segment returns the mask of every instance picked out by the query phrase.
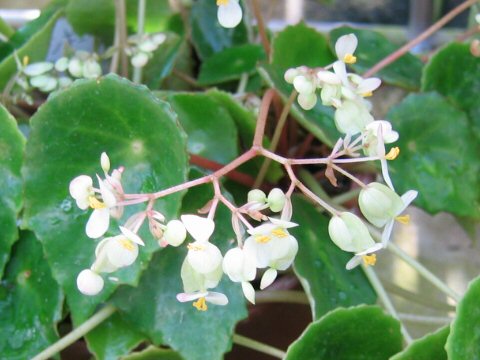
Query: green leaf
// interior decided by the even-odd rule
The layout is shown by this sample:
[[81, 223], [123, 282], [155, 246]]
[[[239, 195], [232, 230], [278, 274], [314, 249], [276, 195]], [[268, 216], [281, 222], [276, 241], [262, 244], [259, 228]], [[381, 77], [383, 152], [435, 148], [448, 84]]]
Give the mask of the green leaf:
[[22, 166], [25, 143], [25, 139], [18, 129], [15, 120], [1, 104], [0, 106], [0, 222], [1, 226], [0, 239], [0, 280], [10, 253], [11, 247], [18, 237], [17, 224], [17, 216], [22, 206], [23, 201], [22, 192], [21, 165]]
[[244, 21], [232, 29], [223, 28], [218, 22], [217, 17], [217, 6], [215, 1], [209, 0], [198, 0], [193, 3], [190, 14], [191, 39], [196, 49], [200, 59], [205, 59], [225, 49], [238, 45], [246, 44], [248, 41], [246, 25]]
[[282, 75], [287, 69], [304, 65], [312, 68], [319, 67], [323, 67], [333, 62], [335, 58], [331, 51], [327, 40], [324, 35], [302, 22], [296, 25], [287, 27], [276, 35], [272, 44], [272, 66], [278, 70]]
[[149, 61], [143, 70], [143, 74], [145, 82], [150, 89], [160, 88], [162, 82], [171, 72], [180, 53], [180, 51], [183, 41], [182, 37], [174, 33], [167, 33], [167, 38], [164, 43], [160, 45], [158, 49], [153, 54], [153, 58], [149, 60]]
[[[227, 295], [229, 299], [229, 304], [225, 306], [209, 305], [206, 312], [197, 311], [190, 303], [179, 303], [176, 299], [176, 294], [183, 292], [182, 281], [180, 277], [180, 269], [186, 254], [185, 248], [175, 248], [169, 247], [154, 256], [147, 271], [143, 275], [137, 288], [122, 287], [114, 297], [114, 301], [121, 311], [123, 316], [142, 332], [149, 335], [150, 339], [158, 346], [164, 342], [182, 355], [187, 360], [218, 360], [223, 358], [223, 354], [231, 348], [231, 338], [236, 323], [247, 315], [244, 299], [238, 283], [233, 283], [224, 277], [221, 283], [214, 291], [219, 291]], [[215, 231], [210, 241], [218, 246], [223, 253], [232, 246], [231, 240], [234, 236], [231, 226], [231, 214], [225, 207], [220, 206], [215, 217]], [[213, 193], [210, 185], [190, 189], [183, 201], [182, 214], [194, 213], [213, 197]]]
[[[144, 31], [148, 33], [163, 31], [168, 28], [169, 21], [173, 13], [169, 0], [146, 0], [145, 23]], [[137, 32], [138, 14], [138, 0], [126, 0], [126, 6], [127, 24], [133, 33]]]
[[[50, 97], [31, 119], [31, 131], [26, 151], [25, 167], [23, 171], [25, 182], [25, 225], [35, 231], [43, 245], [54, 276], [65, 291], [75, 325], [83, 322], [103, 300], [109, 297], [119, 283], [136, 284], [142, 269], [147, 266], [153, 252], [159, 248], [144, 226], [140, 233], [146, 244], [135, 264], [111, 274], [119, 279], [118, 284], [107, 280], [103, 293], [93, 297], [81, 295], [76, 286], [76, 277], [81, 270], [90, 267], [94, 259], [94, 250], [99, 240], [90, 240], [85, 234], [85, 226], [91, 211], [80, 211], [68, 191], [70, 181], [81, 173], [94, 177], [96, 173], [102, 174], [98, 158], [104, 150], [109, 154], [113, 168], [124, 165], [122, 184], [127, 193], [151, 192], [181, 183], [185, 180], [187, 164], [184, 136], [170, 107], [157, 99], [143, 86], [137, 86], [114, 75], [90, 81], [78, 81], [68, 89]], [[182, 195], [178, 193], [156, 202], [156, 208], [162, 211], [168, 218], [176, 215]], [[145, 204], [126, 207], [122, 221], [135, 212], [144, 210]], [[118, 234], [117, 225], [112, 223], [106, 237]]]
[[436, 91], [444, 95], [457, 106], [467, 112], [478, 139], [480, 139], [480, 109], [478, 105], [478, 95], [480, 92], [480, 58], [471, 55], [469, 44], [451, 43], [446, 46], [431, 58], [424, 71], [422, 82], [422, 91]]
[[218, 105], [218, 103], [207, 94], [193, 93], [181, 93], [168, 96], [168, 101], [178, 115], [179, 120], [182, 126], [188, 134], [188, 148], [189, 152], [224, 164], [233, 160], [238, 155], [238, 134], [234, 121], [228, 111]]
[[300, 197], [293, 197], [293, 203], [294, 215], [293, 220], [301, 226], [291, 230], [299, 242], [299, 250], [294, 263], [295, 272], [299, 278], [309, 298], [312, 309], [313, 318], [318, 319], [326, 313], [340, 306], [344, 307], [366, 303], [374, 304], [376, 300], [375, 293], [361, 269], [346, 270], [345, 265], [351, 259], [351, 254], [340, 250], [331, 240], [328, 233], [328, 218], [322, 214], [308, 201]]
[[183, 358], [177, 353], [171, 350], [163, 349], [152, 346], [150, 346], [144, 350], [140, 352], [134, 352], [127, 356], [121, 358], [121, 360], [183, 360]]
[[[357, 63], [350, 65], [355, 71], [361, 74], [365, 72], [387, 56], [397, 50], [398, 46], [391, 42], [383, 35], [375, 31], [364, 29], [356, 29], [348, 26], [344, 26], [332, 30], [330, 34], [330, 44], [333, 49], [336, 41], [340, 36], [347, 34], [354, 33], [358, 39], [358, 46], [354, 54], [357, 58]], [[409, 89], [414, 90], [420, 88], [420, 81], [423, 64], [418, 58], [408, 52], [395, 61], [378, 72], [376, 76], [380, 77], [384, 82]]]
[[[292, 104], [291, 113], [302, 126], [307, 130], [312, 133], [315, 137], [329, 146], [332, 147], [341, 135], [335, 127], [334, 118], [334, 113], [333, 109], [322, 105], [320, 99], [312, 110], [305, 110], [300, 107], [296, 101]], [[269, 86], [278, 90], [284, 102], [286, 102], [293, 90], [293, 86], [289, 84], [284, 80], [282, 72], [270, 65], [264, 65], [259, 70], [261, 77], [267, 82]]]
[[96, 327], [85, 336], [89, 348], [95, 355], [98, 360], [117, 360], [119, 357], [127, 354], [145, 340], [145, 336], [134, 329], [122, 319], [120, 315], [116, 313]]
[[257, 62], [264, 60], [266, 56], [264, 50], [260, 45], [250, 44], [244, 44], [246, 45], [235, 46], [224, 50], [213, 55], [204, 61], [201, 65], [198, 79], [198, 83], [202, 85], [209, 85], [221, 83], [232, 80], [239, 79], [244, 74], [252, 74], [255, 70]]
[[480, 277], [478, 277], [471, 282], [464, 297], [457, 306], [457, 315], [450, 328], [450, 334], [447, 339], [446, 348], [449, 360], [462, 360], [467, 359], [472, 360], [476, 360], [480, 359], [480, 307], [478, 301], [480, 294]]
[[15, 247], [15, 251], [7, 267], [4, 279], [0, 286], [0, 331], [3, 335], [0, 339], [0, 352], [3, 358], [13, 360], [21, 360], [30, 358], [57, 340], [56, 323], [61, 319], [63, 298], [61, 290], [56, 282], [52, 277], [49, 267], [43, 256], [42, 246], [31, 232], [22, 232], [20, 240]]
[[69, 2], [66, 8], [66, 16], [68, 21], [72, 26], [76, 33], [80, 35], [91, 34], [108, 39], [112, 38], [115, 25], [115, 9], [114, 0], [75, 0]]
[[302, 360], [307, 359], [324, 360], [385, 360], [402, 349], [402, 339], [399, 322], [393, 318], [385, 314], [382, 309], [377, 306], [360, 306], [346, 309], [340, 308], [330, 312], [320, 319], [310, 324], [298, 340], [289, 346], [285, 360]]
[[433, 333], [427, 335], [421, 338], [416, 340], [405, 349], [405, 350], [391, 358], [391, 360], [433, 360], [431, 359], [440, 360], [447, 360], [447, 354], [445, 350], [445, 344], [449, 334], [450, 328], [446, 326]]
[[410, 95], [390, 111], [387, 118], [391, 120], [395, 129], [400, 133], [400, 139], [396, 144], [401, 150], [399, 157], [394, 161], [389, 162], [392, 177], [400, 192], [404, 192], [411, 188], [420, 191], [415, 203], [431, 213], [446, 211], [462, 216], [472, 216], [480, 214], [480, 164], [478, 143], [470, 130], [466, 114], [450, 104], [446, 99], [435, 93]]
[[[47, 22], [40, 28], [19, 48], [15, 51], [20, 59], [23, 59], [26, 55], [31, 63], [44, 60], [47, 54], [50, 43], [51, 34], [54, 26], [58, 18], [63, 14], [63, 10], [59, 9], [54, 14], [49, 17]], [[10, 54], [0, 62], [0, 89], [3, 89], [12, 77], [17, 71], [17, 66], [15, 61], [14, 54]]]

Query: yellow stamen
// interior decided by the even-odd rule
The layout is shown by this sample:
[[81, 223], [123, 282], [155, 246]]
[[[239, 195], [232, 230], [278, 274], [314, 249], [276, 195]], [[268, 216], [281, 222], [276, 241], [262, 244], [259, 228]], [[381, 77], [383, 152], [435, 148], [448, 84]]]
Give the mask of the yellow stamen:
[[395, 217], [395, 220], [401, 223], [401, 224], [408, 225], [410, 221], [410, 217], [407, 213], [407, 215], [404, 215]]
[[362, 258], [365, 265], [366, 266], [374, 266], [376, 263], [376, 254], [373, 254], [369, 255], [363, 255]]
[[133, 242], [127, 239], [123, 239], [119, 241], [121, 242], [120, 243], [123, 248], [129, 251], [133, 251], [135, 248]]
[[29, 62], [29, 58], [28, 56], [24, 56], [22, 60], [23, 64], [23, 66], [27, 66]]
[[363, 93], [362, 96], [365, 97], [370, 97], [374, 94], [370, 91], [369, 92]]
[[393, 160], [399, 155], [400, 151], [399, 147], [393, 147], [388, 153], [385, 157], [388, 160]]
[[352, 64], [356, 63], [357, 59], [354, 55], [350, 54], [346, 54], [344, 57], [343, 61], [348, 64]]
[[218, 5], [216, 6], [227, 5], [228, 5], [229, 1], [230, 0], [217, 0], [216, 4]]
[[288, 234], [285, 230], [281, 228], [278, 228], [274, 230], [273, 229], [272, 233], [274, 236], [279, 237], [281, 238], [289, 236], [288, 235]]
[[266, 235], [257, 235], [254, 237], [256, 242], [261, 243], [266, 243], [270, 241], [271, 239], [271, 237]]
[[93, 196], [89, 196], [89, 206], [94, 209], [101, 209], [106, 208], [106, 205], [100, 201], [95, 197]]
[[198, 245], [188, 244], [187, 247], [188, 250], [199, 251], [203, 250], [206, 248], [202, 245]]
[[206, 304], [206, 301], [204, 297], [202, 297], [200, 298], [192, 304], [198, 311], [206, 311], [208, 308]]

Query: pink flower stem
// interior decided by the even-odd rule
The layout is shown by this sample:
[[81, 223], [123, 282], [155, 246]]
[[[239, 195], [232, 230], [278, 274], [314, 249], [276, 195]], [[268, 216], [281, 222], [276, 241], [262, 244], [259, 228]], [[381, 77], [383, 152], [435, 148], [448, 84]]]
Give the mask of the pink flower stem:
[[346, 171], [337, 165], [336, 165], [332, 163], [331, 165], [333, 169], [334, 169], [339, 172], [345, 176], [349, 178], [363, 188], [367, 187], [365, 186], [367, 185], [350, 173]]

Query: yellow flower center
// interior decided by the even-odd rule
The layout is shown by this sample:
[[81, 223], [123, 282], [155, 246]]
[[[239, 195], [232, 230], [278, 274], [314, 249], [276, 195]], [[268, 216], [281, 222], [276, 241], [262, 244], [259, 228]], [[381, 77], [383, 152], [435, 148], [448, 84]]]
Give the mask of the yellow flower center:
[[266, 243], [270, 241], [271, 239], [271, 237], [266, 235], [255, 235], [255, 237], [254, 238], [256, 242], [261, 243]]
[[200, 251], [205, 249], [206, 248], [202, 245], [200, 245], [188, 244], [187, 247], [188, 250], [196, 251]]
[[89, 196], [88, 201], [89, 199], [89, 206], [94, 209], [101, 209], [106, 208], [106, 205], [100, 201], [94, 196]]
[[28, 56], [24, 56], [22, 60], [23, 64], [23, 66], [27, 66], [29, 62], [29, 58]]
[[374, 266], [376, 263], [376, 254], [373, 254], [369, 255], [363, 255], [362, 258], [365, 265], [366, 266]]
[[410, 217], [407, 213], [407, 215], [404, 215], [395, 217], [395, 220], [401, 223], [401, 224], [408, 225], [410, 221]]
[[192, 304], [198, 311], [205, 311], [208, 309], [208, 305], [207, 307], [206, 302], [205, 297], [202, 297], [200, 298]]
[[348, 64], [352, 64], [356, 63], [357, 59], [353, 54], [346, 54], [343, 59], [343, 63], [344, 62]]
[[217, 0], [216, 4], [218, 5], [216, 6], [227, 5], [228, 5], [229, 1], [230, 0]]
[[393, 147], [388, 153], [385, 157], [388, 160], [393, 160], [399, 155], [400, 151], [399, 147]]
[[363, 93], [362, 96], [365, 97], [370, 97], [374, 94], [370, 91], [369, 92]]
[[129, 251], [133, 251], [135, 248], [133, 242], [128, 239], [122, 239], [118, 242], [120, 242], [121, 246], [125, 249]]
[[281, 228], [278, 228], [274, 230], [273, 229], [272, 233], [274, 236], [279, 237], [281, 238], [289, 236], [288, 235], [288, 234], [285, 230]]

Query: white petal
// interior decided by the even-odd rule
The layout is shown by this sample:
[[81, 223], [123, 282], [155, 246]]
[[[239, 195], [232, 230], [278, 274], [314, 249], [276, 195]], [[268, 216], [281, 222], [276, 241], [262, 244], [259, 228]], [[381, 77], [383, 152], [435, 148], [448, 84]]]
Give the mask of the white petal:
[[334, 61], [333, 68], [335, 73], [340, 79], [342, 83], [346, 86], [350, 86], [348, 79], [345, 62], [340, 61], [336, 61], [335, 63]]
[[383, 244], [381, 243], [375, 243], [374, 245], [367, 249], [361, 252], [355, 254], [355, 255], [360, 256], [368, 254], [374, 253], [384, 248]]
[[340, 85], [342, 82], [341, 78], [336, 74], [332, 72], [322, 70], [317, 73], [317, 77], [321, 82], [326, 83], [332, 85]]
[[181, 219], [186, 229], [191, 236], [197, 241], [208, 241], [214, 230], [215, 226], [213, 220], [195, 215], [182, 215]]
[[418, 193], [418, 192], [414, 190], [410, 190], [401, 196], [401, 198], [404, 204], [405, 208], [409, 206], [414, 200], [417, 197]]
[[199, 298], [204, 297], [209, 293], [207, 292], [196, 292], [194, 293], [180, 293], [176, 295], [177, 300], [180, 302], [187, 302], [199, 299]]
[[356, 256], [352, 257], [346, 265], [346, 269], [349, 270], [350, 270], [356, 267], [361, 263], [362, 259], [362, 257], [360, 256]]
[[247, 232], [252, 235], [259, 235], [269, 233], [273, 230], [279, 226], [269, 222], [267, 222], [263, 223], [263, 224], [252, 229], [248, 229]]
[[277, 276], [277, 270], [270, 268], [263, 274], [260, 285], [260, 289], [262, 290], [269, 286], [273, 283]]
[[131, 58], [131, 63], [133, 67], [137, 68], [141, 68], [145, 66], [148, 62], [149, 58], [148, 54], [144, 52], [139, 52]]
[[357, 93], [362, 94], [369, 93], [377, 89], [381, 84], [381, 80], [378, 78], [367, 78], [360, 83], [357, 89]]
[[97, 175], [97, 177], [99, 184], [100, 191], [102, 198], [103, 201], [107, 207], [114, 207], [117, 203], [115, 195], [113, 193], [102, 179]]
[[45, 73], [53, 69], [54, 65], [53, 63], [47, 62], [37, 62], [26, 66], [23, 72], [28, 76], [34, 77]]
[[187, 259], [190, 264], [194, 270], [202, 274], [210, 273], [216, 269], [220, 265], [222, 261], [222, 256], [220, 250], [215, 245], [208, 242], [197, 242], [190, 244], [191, 248], [188, 252]]
[[253, 304], [255, 304], [255, 291], [251, 283], [247, 282], [243, 282], [241, 283], [242, 287], [242, 290], [246, 299]]
[[80, 292], [86, 295], [92, 296], [96, 295], [103, 289], [104, 285], [104, 281], [102, 277], [96, 273], [89, 269], [86, 269], [81, 271], [77, 277], [77, 286]]
[[273, 218], [269, 217], [268, 219], [274, 224], [285, 229], [286, 229], [298, 226], [298, 224], [293, 222], [287, 221], [280, 219]]
[[103, 236], [107, 231], [109, 227], [110, 213], [108, 208], [101, 209], [94, 209], [86, 225], [86, 232], [87, 236], [94, 239]]
[[388, 164], [386, 159], [384, 158], [380, 159], [381, 163], [382, 176], [386, 184], [394, 191], [395, 191], [394, 187], [389, 174], [388, 168]]
[[222, 306], [227, 305], [229, 301], [228, 300], [227, 296], [221, 293], [215, 292], [209, 292], [205, 297], [205, 299], [206, 301], [216, 305], [220, 305]]
[[145, 245], [141, 238], [136, 234], [127, 228], [122, 226], [119, 227], [124, 236], [139, 245], [143, 246]]
[[164, 232], [164, 240], [169, 244], [176, 247], [182, 244], [186, 238], [186, 230], [184, 225], [181, 221], [177, 220], [172, 220], [167, 223], [166, 228]]
[[393, 229], [394, 224], [394, 220], [393, 219], [386, 224], [382, 233], [382, 244], [384, 248], [386, 248], [390, 239], [391, 234]]
[[115, 266], [120, 267], [125, 267], [133, 264], [138, 256], [138, 245], [121, 235], [113, 238], [105, 245], [105, 249], [109, 262]]
[[110, 160], [106, 152], [102, 152], [100, 160], [101, 165], [102, 169], [105, 173], [108, 173], [110, 169]]
[[237, 0], [229, 0], [227, 5], [221, 5], [218, 7], [217, 16], [220, 25], [226, 28], [233, 28], [241, 22], [242, 18], [242, 9]]
[[75, 178], [70, 182], [69, 189], [70, 195], [75, 199], [88, 198], [89, 194], [90, 195], [93, 182], [91, 177], [86, 175], [80, 175]]
[[354, 53], [358, 44], [358, 42], [357, 37], [353, 34], [347, 34], [349, 35], [344, 35], [338, 38], [338, 39], [335, 44], [335, 51], [339, 60], [343, 60], [345, 56], [345, 55]]

